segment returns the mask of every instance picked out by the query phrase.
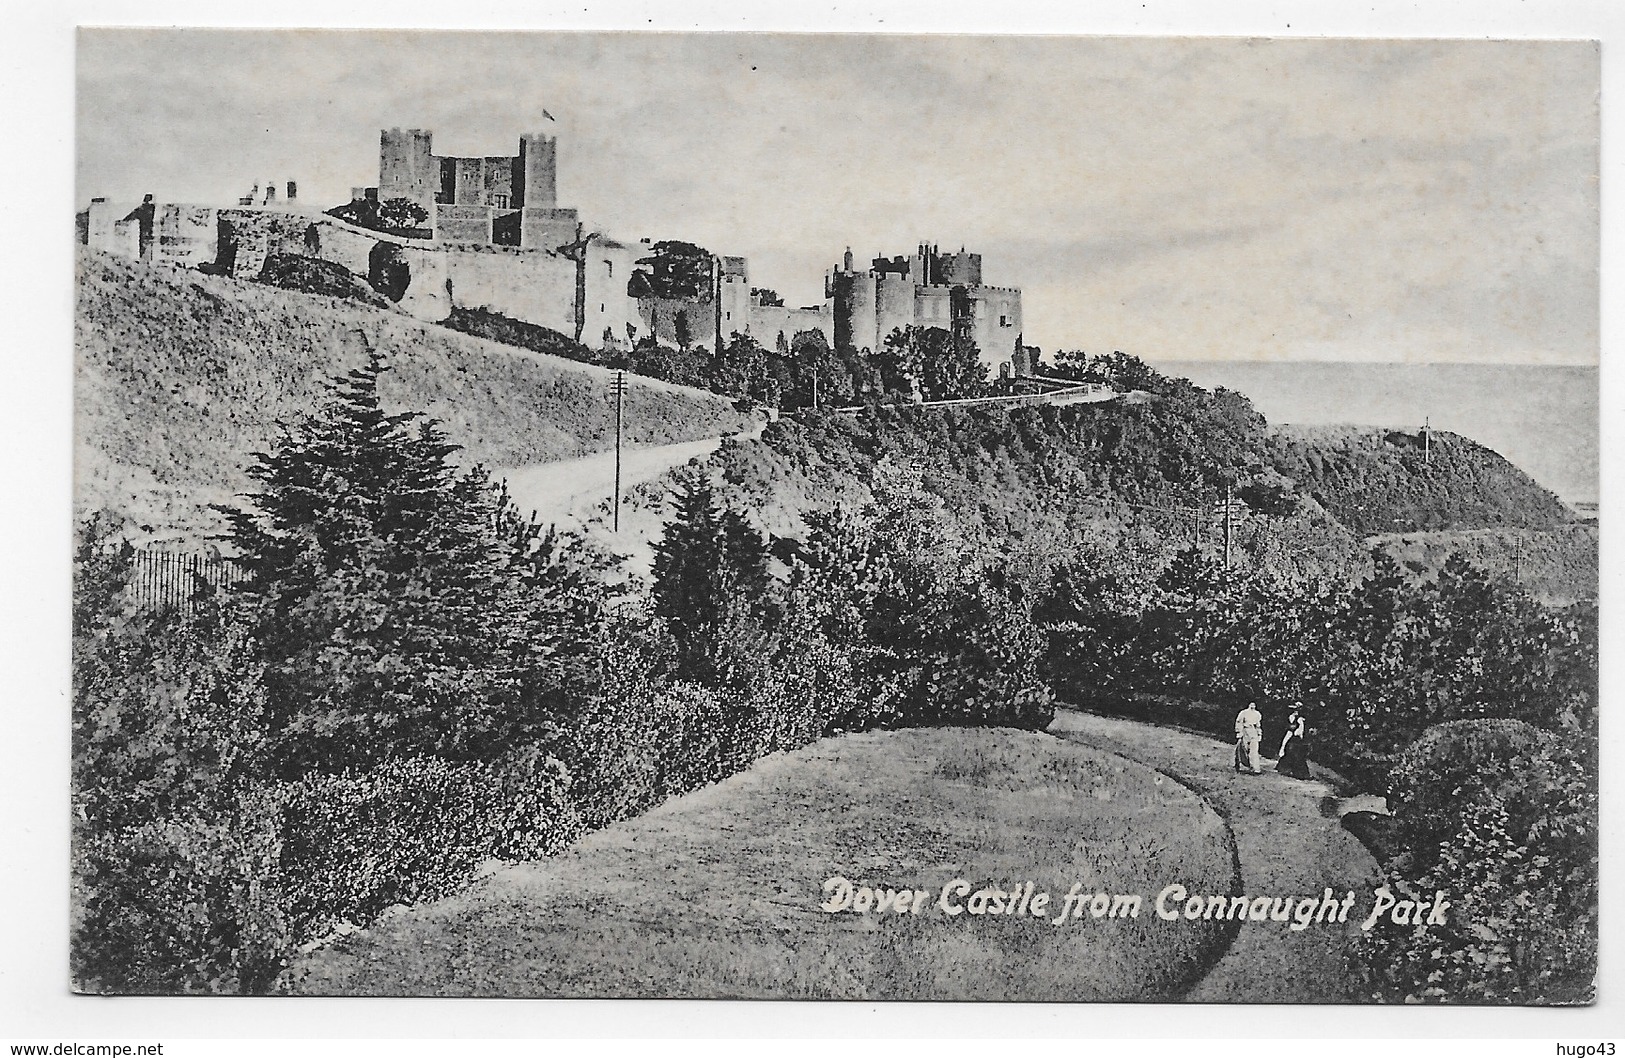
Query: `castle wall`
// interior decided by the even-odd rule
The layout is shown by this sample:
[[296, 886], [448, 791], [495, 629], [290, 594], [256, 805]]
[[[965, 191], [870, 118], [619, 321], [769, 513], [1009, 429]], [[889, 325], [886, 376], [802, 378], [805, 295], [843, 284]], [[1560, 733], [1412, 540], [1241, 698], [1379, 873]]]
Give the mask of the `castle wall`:
[[92, 200], [86, 214], [85, 244], [91, 247], [130, 258], [139, 258], [141, 253], [139, 222], [131, 218], [139, 207], [129, 203], [114, 203], [103, 198]]
[[191, 267], [215, 261], [218, 255], [218, 231], [216, 210], [212, 208], [167, 203], [156, 211], [156, 237], [151, 258], [160, 262], [185, 267]]
[[[232, 274], [246, 277], [258, 276], [269, 254], [314, 254], [314, 238], [309, 235], [314, 219], [307, 215], [265, 209], [231, 208], [210, 211], [218, 221], [214, 226], [215, 251], [207, 260], [218, 260], [222, 255], [230, 254]], [[366, 276], [367, 270], [364, 263], [359, 274]]]
[[982, 258], [980, 254], [962, 252], [953, 254], [939, 255], [937, 259], [937, 275], [934, 279], [936, 283], [947, 285], [963, 285], [969, 287], [978, 287], [982, 285]]
[[504, 315], [557, 330], [573, 337], [575, 330], [576, 263], [569, 258], [550, 253], [467, 246], [445, 248], [439, 252], [446, 262], [446, 276], [450, 279], [452, 304], [460, 308], [485, 308]]
[[744, 334], [749, 333], [752, 309], [749, 278], [743, 267], [743, 259], [732, 259], [740, 261], [739, 271], [728, 271], [726, 264], [719, 278], [719, 319], [714, 323], [726, 342], [736, 333]]
[[914, 283], [911, 277], [900, 272], [889, 271], [877, 276], [876, 317], [876, 347], [883, 346], [886, 339], [894, 330], [906, 327], [914, 323], [915, 313]]
[[556, 250], [560, 247], [574, 242], [578, 235], [580, 224], [579, 215], [576, 209], [543, 208], [527, 206], [522, 212], [520, 245], [529, 248]]
[[828, 303], [823, 305], [801, 308], [755, 305], [749, 306], [749, 333], [759, 344], [769, 349], [776, 348], [778, 337], [782, 334], [788, 346], [797, 333], [804, 331], [819, 331], [826, 341], [833, 344], [832, 312]]
[[410, 270], [411, 280], [399, 304], [401, 308], [415, 318], [430, 322], [438, 322], [450, 315], [453, 304], [449, 256], [446, 251], [397, 243], [400, 257]]
[[713, 347], [716, 336], [716, 303], [711, 297], [694, 299], [637, 298], [641, 334], [652, 334], [665, 345], [679, 346], [677, 320], [679, 315], [686, 315], [688, 326], [688, 346]]
[[1022, 332], [1021, 291], [1014, 288], [980, 287], [969, 291], [975, 314], [972, 330], [982, 361], [989, 365], [992, 372], [997, 373], [1000, 364], [1009, 364], [1017, 348], [1017, 344]]
[[872, 274], [837, 271], [830, 276], [830, 291], [833, 303], [835, 342], [838, 347], [848, 347], [858, 350], [878, 348], [876, 306], [877, 283]]
[[493, 240], [492, 211], [488, 206], [443, 203], [433, 207], [433, 228], [435, 240], [451, 243], [473, 243], [490, 244]]
[[587, 245], [584, 267], [584, 290], [585, 312], [581, 340], [590, 347], [597, 347], [603, 340], [604, 331], [608, 329], [618, 343], [628, 339], [627, 325], [631, 324], [643, 334], [644, 324], [636, 299], [627, 295], [627, 284], [639, 254], [634, 248], [609, 239], [597, 239]]
[[944, 286], [931, 286], [929, 287], [917, 287], [914, 292], [914, 325], [921, 327], [933, 327], [951, 331], [952, 323], [952, 305], [951, 288]]

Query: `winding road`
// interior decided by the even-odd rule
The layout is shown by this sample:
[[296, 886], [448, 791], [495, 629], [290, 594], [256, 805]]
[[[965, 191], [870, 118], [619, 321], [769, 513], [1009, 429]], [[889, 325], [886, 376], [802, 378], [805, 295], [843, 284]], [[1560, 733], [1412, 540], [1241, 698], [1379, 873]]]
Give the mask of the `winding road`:
[[[1227, 819], [1235, 838], [1244, 894], [1251, 896], [1320, 896], [1328, 886], [1340, 898], [1353, 888], [1357, 907], [1366, 902], [1377, 868], [1369, 852], [1339, 824], [1340, 799], [1326, 780], [1296, 781], [1268, 769], [1260, 777], [1234, 772], [1231, 744], [1184, 730], [1062, 709], [1048, 730], [1057, 736], [1115, 753], [1167, 773], [1204, 796]], [[1349, 993], [1350, 976], [1343, 960], [1359, 924], [1352, 921], [1337, 927], [1317, 925], [1295, 933], [1277, 923], [1243, 923], [1221, 960], [1183, 997], [1187, 1001], [1225, 1003], [1321, 1003], [1359, 1000]], [[1316, 766], [1316, 776], [1330, 775]]]

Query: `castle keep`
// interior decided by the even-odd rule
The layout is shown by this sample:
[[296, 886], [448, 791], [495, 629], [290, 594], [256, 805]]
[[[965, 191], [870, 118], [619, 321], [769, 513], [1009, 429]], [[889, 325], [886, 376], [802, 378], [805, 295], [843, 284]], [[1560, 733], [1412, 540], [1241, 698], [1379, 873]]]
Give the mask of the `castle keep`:
[[514, 246], [553, 250], [576, 240], [580, 221], [576, 210], [557, 208], [557, 139], [539, 133], [521, 135], [515, 156], [458, 157], [434, 155], [431, 130], [392, 128], [380, 132], [379, 174], [377, 187], [352, 189], [352, 199], [404, 199], [420, 205], [429, 215], [434, 238], [440, 242]]
[[[375, 282], [385, 269], [398, 280], [398, 304], [417, 318], [439, 322], [457, 308], [482, 308], [559, 331], [589, 345], [614, 344], [648, 334], [667, 345], [716, 346], [738, 332], [770, 348], [784, 348], [799, 331], [819, 331], [832, 346], [880, 350], [894, 329], [935, 326], [974, 343], [995, 376], [1020, 363], [1021, 293], [1017, 288], [984, 285], [981, 255], [921, 243], [912, 255], [874, 258], [866, 268], [857, 268], [849, 247], [841, 264], [826, 272], [822, 304], [793, 309], [753, 290], [745, 257], [715, 255], [707, 289], [685, 299], [642, 296], [627, 287], [639, 258], [650, 252], [649, 240], [628, 244], [585, 229], [576, 210], [557, 206], [557, 138], [524, 133], [513, 156], [452, 157], [434, 154], [431, 130], [394, 128], [380, 131], [378, 184], [352, 188], [350, 205], [321, 214], [307, 210], [288, 181], [286, 199], [278, 200], [273, 181], [227, 207], [166, 203], [116, 204], [97, 197], [78, 217], [79, 241], [122, 256], [256, 277], [272, 253], [320, 258]], [[422, 209], [422, 226], [414, 230], [366, 228], [365, 209], [403, 199]]]

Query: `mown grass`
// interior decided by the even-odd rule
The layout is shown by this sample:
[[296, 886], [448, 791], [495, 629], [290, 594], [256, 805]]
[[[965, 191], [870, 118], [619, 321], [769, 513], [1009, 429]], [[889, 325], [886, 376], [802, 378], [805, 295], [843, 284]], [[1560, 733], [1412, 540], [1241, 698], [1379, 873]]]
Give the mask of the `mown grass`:
[[[421, 410], [442, 421], [464, 464], [514, 466], [591, 454], [614, 444], [614, 406], [608, 370], [474, 338], [351, 301], [159, 265], [144, 265], [83, 248], [79, 256], [76, 322], [76, 505], [84, 511], [106, 506], [130, 515], [149, 537], [200, 540], [220, 527], [209, 507], [251, 487], [244, 471], [254, 451], [265, 451], [277, 433], [277, 423], [314, 409], [328, 380], [360, 365], [370, 344], [386, 353], [390, 367], [379, 388], [390, 410]], [[625, 441], [634, 447], [697, 439], [747, 427], [750, 421], [721, 396], [631, 377], [624, 405]]]
[[[408, 911], [303, 960], [286, 975], [289, 990], [309, 994], [381, 994], [1121, 1001], [1175, 996], [1221, 952], [1226, 940], [1216, 923], [1160, 921], [1149, 906], [1160, 887], [1177, 880], [1199, 892], [1228, 892], [1236, 882], [1230, 832], [1204, 800], [1169, 778], [1116, 756], [1039, 734], [999, 729], [941, 729], [852, 734], [760, 762], [752, 770], [588, 837], [558, 858], [502, 870], [458, 897]], [[1053, 917], [945, 915], [933, 905], [919, 914], [824, 912], [822, 884], [836, 874], [860, 884], [939, 890], [952, 879], [1006, 887], [1030, 880], [1056, 903], [1074, 882], [1086, 892], [1139, 893], [1147, 899], [1139, 917], [1051, 923]]]

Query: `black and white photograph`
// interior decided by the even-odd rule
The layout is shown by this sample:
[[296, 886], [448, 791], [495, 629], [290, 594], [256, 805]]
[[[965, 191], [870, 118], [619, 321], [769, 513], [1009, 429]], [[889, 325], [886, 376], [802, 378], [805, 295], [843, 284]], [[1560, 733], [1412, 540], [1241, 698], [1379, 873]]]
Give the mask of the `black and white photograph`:
[[68, 988], [95, 996], [440, 997], [1569, 1007], [1595, 1004], [1599, 950], [1599, 42], [1595, 40], [1039, 34], [493, 31], [81, 26], [74, 65], [72, 661]]

